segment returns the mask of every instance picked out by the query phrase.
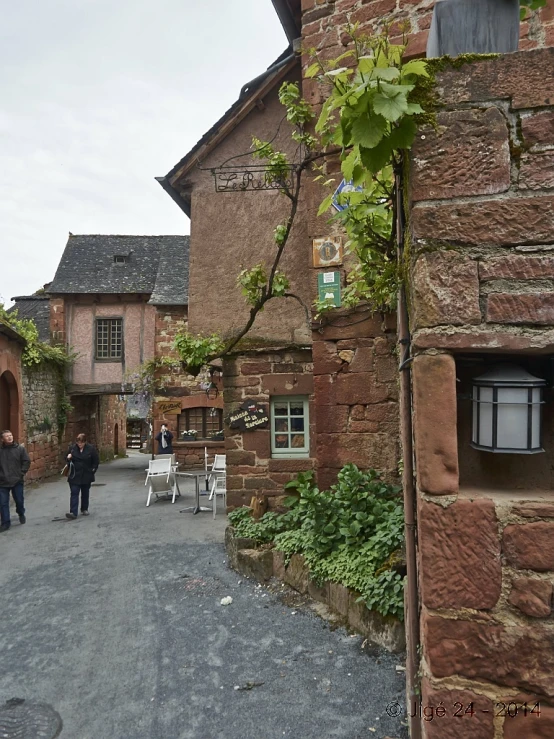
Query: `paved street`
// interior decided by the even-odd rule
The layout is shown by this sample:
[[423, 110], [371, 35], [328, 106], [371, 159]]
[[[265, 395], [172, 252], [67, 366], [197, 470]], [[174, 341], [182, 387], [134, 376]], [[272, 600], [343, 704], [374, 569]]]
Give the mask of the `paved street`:
[[[222, 540], [227, 517], [178, 512], [193, 499], [192, 489], [174, 505], [163, 500], [146, 509], [144, 479], [145, 457], [137, 455], [102, 466], [91, 492], [90, 516], [73, 522], [61, 520], [68, 509], [68, 486], [64, 479], [47, 483], [27, 494], [27, 524], [20, 527], [15, 516], [10, 531], [0, 536], [1, 635], [0, 704], [14, 697], [53, 705], [63, 719], [62, 739], [275, 739], [285, 736], [301, 739], [406, 737], [400, 720], [387, 717], [385, 706], [396, 699], [403, 703], [404, 676], [394, 670], [400, 659], [382, 652], [367, 654], [361, 649], [362, 639], [334, 629], [309, 611], [286, 606], [277, 594], [269, 593], [228, 569]], [[233, 604], [222, 607], [220, 600], [230, 594]]]

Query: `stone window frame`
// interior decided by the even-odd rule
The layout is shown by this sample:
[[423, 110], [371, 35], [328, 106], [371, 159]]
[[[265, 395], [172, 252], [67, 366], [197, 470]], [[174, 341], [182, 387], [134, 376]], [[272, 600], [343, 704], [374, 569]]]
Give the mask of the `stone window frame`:
[[[270, 425], [271, 447], [271, 457], [278, 459], [285, 459], [310, 458], [310, 434], [309, 411], [309, 395], [279, 395], [270, 397]], [[302, 402], [304, 407], [303, 417], [304, 419], [304, 428], [303, 433], [305, 438], [305, 442], [303, 448], [297, 448], [289, 447], [285, 448], [277, 447], [275, 437], [279, 434], [275, 430], [275, 420], [274, 407], [276, 403], [283, 403]], [[286, 433], [292, 434], [292, 429]], [[289, 409], [289, 414], [287, 418], [291, 418]]]
[[[95, 318], [94, 327], [94, 356], [96, 362], [117, 363], [123, 362], [124, 354], [124, 320], [122, 316], [99, 316]], [[98, 345], [98, 329], [100, 321], [108, 322], [108, 351], [111, 351], [112, 326], [112, 322], [119, 321], [121, 326], [120, 335], [121, 335], [120, 350], [118, 355], [114, 356], [99, 356]]]

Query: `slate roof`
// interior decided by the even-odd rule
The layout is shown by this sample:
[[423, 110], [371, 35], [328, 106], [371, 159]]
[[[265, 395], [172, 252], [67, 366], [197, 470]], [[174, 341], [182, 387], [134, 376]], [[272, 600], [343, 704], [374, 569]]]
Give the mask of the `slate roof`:
[[50, 317], [49, 297], [46, 293], [41, 295], [17, 296], [10, 299], [14, 301], [14, 305], [7, 310], [9, 314], [17, 309], [17, 317], [21, 319], [32, 319], [35, 323], [37, 327], [40, 340], [48, 343], [50, 339], [49, 321]]
[[[152, 294], [151, 303], [181, 305], [188, 303], [189, 236], [165, 236], [103, 235], [70, 235], [49, 291], [52, 294]], [[126, 257], [125, 263], [117, 264], [114, 257]]]

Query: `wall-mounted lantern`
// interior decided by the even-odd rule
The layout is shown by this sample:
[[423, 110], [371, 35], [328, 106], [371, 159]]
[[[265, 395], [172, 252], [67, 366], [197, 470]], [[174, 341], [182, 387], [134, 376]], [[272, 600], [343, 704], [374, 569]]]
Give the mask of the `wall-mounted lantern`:
[[473, 430], [471, 447], [479, 450], [497, 453], [520, 454], [536, 454], [544, 451], [541, 442], [541, 422], [543, 398], [543, 391], [546, 381], [531, 374], [517, 365], [503, 364], [495, 367], [472, 381]]

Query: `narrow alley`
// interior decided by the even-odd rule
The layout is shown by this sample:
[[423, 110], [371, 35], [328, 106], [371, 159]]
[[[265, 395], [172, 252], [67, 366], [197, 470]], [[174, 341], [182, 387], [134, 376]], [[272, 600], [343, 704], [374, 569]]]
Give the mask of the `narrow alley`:
[[[165, 500], [145, 508], [144, 456], [136, 454], [101, 467], [91, 494], [90, 517], [67, 522], [68, 492], [65, 479], [46, 483], [27, 493], [27, 524], [20, 527], [16, 520], [10, 531], [0, 537], [2, 652], [0, 696], [51, 705], [63, 719], [62, 739], [274, 739], [279, 737], [363, 739], [407, 736], [400, 719], [387, 716], [387, 704], [404, 704], [404, 674], [395, 669], [401, 658], [381, 652], [367, 653], [362, 650], [362, 638], [331, 627], [311, 612], [286, 606], [278, 596], [228, 570], [222, 541], [227, 516], [179, 512], [193, 501], [192, 489], [173, 505]], [[224, 596], [232, 596], [232, 605], [221, 606]]]

